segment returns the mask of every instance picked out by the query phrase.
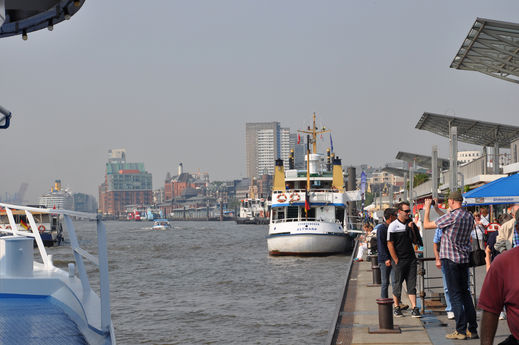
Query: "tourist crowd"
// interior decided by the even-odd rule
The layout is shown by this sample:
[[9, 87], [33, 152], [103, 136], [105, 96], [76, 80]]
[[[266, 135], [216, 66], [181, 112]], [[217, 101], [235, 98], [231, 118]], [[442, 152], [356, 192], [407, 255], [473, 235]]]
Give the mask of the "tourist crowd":
[[[463, 197], [459, 191], [452, 191], [447, 198], [448, 210], [442, 210], [438, 204], [438, 200], [425, 199], [423, 217], [421, 223], [418, 217], [412, 218], [410, 204], [402, 201], [394, 207], [385, 209], [383, 221], [374, 228], [370, 223], [365, 223], [363, 227], [364, 232], [360, 239], [360, 246], [355, 261], [361, 261], [367, 252], [376, 253], [381, 274], [381, 298], [389, 298], [389, 286], [391, 282], [395, 317], [402, 317], [409, 306], [402, 303], [401, 294], [404, 281], [410, 303], [412, 317], [421, 317], [416, 298], [417, 266], [417, 253], [421, 253], [423, 245], [422, 235], [424, 231], [434, 230], [433, 249], [436, 267], [441, 270], [446, 306], [447, 318], [455, 320], [455, 330], [445, 336], [449, 339], [479, 339], [476, 309], [471, 296], [470, 267], [485, 264], [487, 271], [477, 305], [482, 312], [479, 328], [481, 337], [481, 344], [493, 344], [499, 319], [507, 319], [511, 335], [499, 344], [508, 345], [519, 344], [519, 203], [510, 207], [508, 213], [504, 213], [498, 217], [497, 224], [491, 223], [487, 207], [482, 207], [479, 211], [471, 212], [462, 206]], [[436, 218], [432, 221], [431, 209], [436, 213]]]

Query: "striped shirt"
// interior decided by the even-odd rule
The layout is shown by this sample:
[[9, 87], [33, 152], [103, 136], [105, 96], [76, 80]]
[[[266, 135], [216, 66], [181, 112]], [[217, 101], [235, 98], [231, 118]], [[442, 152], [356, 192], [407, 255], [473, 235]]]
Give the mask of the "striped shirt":
[[441, 229], [443, 233], [440, 248], [440, 259], [448, 259], [456, 263], [469, 263], [469, 255], [471, 250], [470, 235], [474, 227], [474, 219], [471, 213], [461, 208], [455, 210], [447, 213], [436, 220], [437, 227]]

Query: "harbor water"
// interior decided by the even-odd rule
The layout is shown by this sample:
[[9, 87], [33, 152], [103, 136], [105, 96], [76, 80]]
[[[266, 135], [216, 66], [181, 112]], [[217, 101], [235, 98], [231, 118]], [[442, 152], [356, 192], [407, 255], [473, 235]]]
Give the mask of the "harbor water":
[[[345, 255], [318, 257], [272, 257], [268, 255], [265, 236], [267, 232], [267, 225], [238, 225], [233, 222], [172, 222], [173, 230], [153, 231], [151, 222], [106, 222], [108, 242], [112, 315], [118, 344], [321, 344], [325, 342], [340, 292], [344, 283], [344, 274], [349, 258]], [[89, 250], [95, 239], [95, 222], [76, 222], [82, 248]], [[71, 259], [68, 247], [48, 248], [57, 266], [64, 267]], [[92, 286], [98, 282], [93, 278]]]

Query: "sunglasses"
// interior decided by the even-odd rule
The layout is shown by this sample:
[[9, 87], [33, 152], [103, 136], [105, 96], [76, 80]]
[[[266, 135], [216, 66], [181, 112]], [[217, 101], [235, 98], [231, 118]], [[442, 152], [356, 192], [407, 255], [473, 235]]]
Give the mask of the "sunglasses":
[[399, 211], [407, 213], [410, 213], [411, 212], [410, 208], [409, 210], [399, 210]]

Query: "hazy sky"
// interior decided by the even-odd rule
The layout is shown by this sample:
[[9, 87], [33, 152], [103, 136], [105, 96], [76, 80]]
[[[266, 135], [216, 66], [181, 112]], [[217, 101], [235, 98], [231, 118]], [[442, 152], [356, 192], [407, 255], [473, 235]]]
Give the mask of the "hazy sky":
[[345, 165], [369, 164], [378, 165], [393, 160], [399, 150], [429, 154], [433, 144], [439, 144], [441, 157], [448, 157], [447, 140], [414, 128], [422, 113], [426, 111], [517, 125], [518, 85], [473, 72], [450, 69], [449, 65], [477, 17], [519, 22], [519, 2], [513, 0], [403, 1], [373, 0], [344, 1], [265, 0], [207, 1], [188, 0], [121, 1], [87, 0], [81, 10], [69, 21], [56, 25], [53, 32], [45, 30], [30, 35], [26, 42], [19, 36], [0, 40], [0, 103], [14, 113], [11, 128], [0, 132], [2, 163], [1, 196], [16, 192], [23, 181], [30, 184], [25, 200], [33, 202], [58, 178], [74, 191], [97, 195], [98, 185], [102, 182], [109, 148], [126, 148], [128, 161], [142, 161], [153, 176], [153, 188], [161, 187], [167, 171], [175, 172], [179, 162], [183, 162], [185, 170], [209, 172], [211, 180], [245, 177], [245, 122], [278, 121], [292, 129], [300, 129], [311, 120], [312, 113], [317, 111], [319, 122], [332, 129], [335, 150]]

